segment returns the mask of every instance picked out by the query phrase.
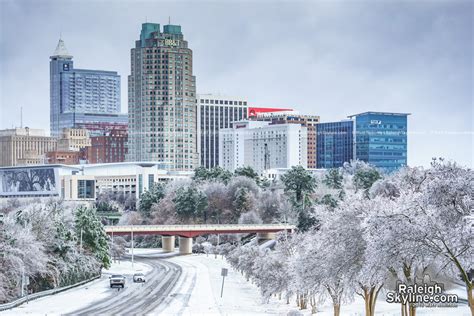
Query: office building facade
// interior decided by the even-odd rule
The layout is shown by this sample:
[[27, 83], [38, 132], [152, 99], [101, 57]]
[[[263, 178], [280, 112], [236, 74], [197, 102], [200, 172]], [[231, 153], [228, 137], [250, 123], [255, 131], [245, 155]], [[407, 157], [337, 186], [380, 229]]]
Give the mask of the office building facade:
[[318, 123], [315, 128], [316, 132], [316, 148], [317, 148], [315, 157], [317, 162], [316, 168], [335, 168], [342, 167], [345, 162], [350, 162], [353, 158], [354, 153], [353, 148], [354, 144], [353, 133], [353, 121], [348, 120], [346, 121]]
[[219, 166], [225, 169], [233, 172], [236, 168], [249, 166], [253, 168], [258, 174], [263, 175], [266, 170], [276, 168], [288, 168], [299, 165], [307, 168], [307, 128], [299, 124], [279, 124], [271, 125], [267, 122], [247, 120], [233, 123], [233, 127], [219, 130]]
[[370, 112], [366, 112], [349, 116], [354, 120], [355, 149], [355, 158], [390, 172], [407, 165], [407, 121], [408, 113]]
[[40, 129], [31, 129], [27, 128], [19, 128], [3, 130], [0, 130], [0, 167], [27, 165], [35, 165], [45, 163], [46, 159], [45, 153], [57, 150], [57, 139], [45, 135], [45, 131]]
[[87, 159], [88, 163], [92, 164], [99, 163], [105, 163], [124, 162], [127, 151], [127, 143], [128, 135], [126, 130], [114, 130], [106, 132], [103, 136], [95, 136], [91, 137], [91, 146], [87, 148]]
[[62, 39], [60, 39], [57, 46], [56, 50], [50, 58], [50, 132], [52, 137], [59, 137], [63, 128], [72, 128], [76, 127], [76, 117], [80, 115], [83, 122], [85, 113], [93, 114], [100, 119], [100, 115], [120, 115], [120, 77], [117, 72], [109, 71], [81, 69], [74, 69], [73, 56], [69, 54]]
[[193, 74], [193, 54], [181, 31], [181, 25], [165, 25], [161, 33], [160, 24], [152, 23], [144, 23], [141, 30], [140, 37], [135, 43], [135, 47], [131, 49], [131, 74], [129, 78], [129, 139], [127, 161], [149, 161], [162, 162], [167, 165], [169, 170], [175, 170], [179, 171], [194, 170], [198, 164], [197, 138], [196, 91], [195, 78]]
[[234, 122], [247, 119], [248, 113], [248, 101], [243, 98], [234, 97], [209, 94], [200, 94], [197, 98], [197, 111], [198, 141], [198, 151], [200, 154], [200, 165], [207, 168], [212, 168], [218, 165], [219, 157], [219, 129], [232, 128], [232, 122]]
[[91, 141], [89, 132], [87, 129], [69, 128], [64, 128], [61, 133], [60, 139], [59, 137], [58, 142], [57, 151], [79, 151], [91, 145]]
[[[307, 128], [307, 167], [312, 169], [316, 167], [316, 126], [320, 121], [320, 117], [316, 115], [309, 115], [299, 114], [298, 112], [290, 110], [291, 111], [285, 111], [283, 108], [279, 111], [261, 111], [257, 108], [253, 108], [255, 115], [250, 117], [254, 120], [271, 122], [269, 124], [299, 124]], [[273, 110], [279, 110], [277, 109], [270, 109]]]

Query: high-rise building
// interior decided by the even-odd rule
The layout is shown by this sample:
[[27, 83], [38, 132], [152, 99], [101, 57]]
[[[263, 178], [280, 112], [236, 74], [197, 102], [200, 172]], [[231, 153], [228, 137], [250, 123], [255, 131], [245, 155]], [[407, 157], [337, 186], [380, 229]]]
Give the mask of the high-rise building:
[[255, 115], [250, 117], [254, 120], [271, 122], [269, 124], [299, 124], [307, 128], [307, 168], [316, 168], [316, 125], [320, 122], [320, 117], [315, 115], [309, 115], [299, 114], [298, 112], [290, 110], [291, 111], [284, 111], [283, 109], [275, 111], [259, 111], [259, 108], [253, 108]]
[[[60, 39], [54, 53], [50, 58], [50, 128], [51, 136], [55, 137], [59, 137], [63, 128], [72, 128], [77, 127], [76, 122], [87, 123], [108, 122], [111, 115], [115, 118], [118, 124], [126, 123], [127, 119], [126, 115], [120, 115], [120, 77], [117, 72], [97, 70], [79, 69], [74, 68], [73, 61], [73, 56], [69, 54], [62, 39]], [[91, 122], [86, 119], [93, 118]]]
[[299, 124], [269, 124], [269, 122], [255, 121], [247, 121], [234, 122], [232, 128], [222, 129], [219, 132], [219, 165], [227, 170], [232, 171], [240, 167], [251, 166], [258, 174], [262, 175], [265, 170], [277, 168], [288, 168], [299, 165], [307, 168], [307, 128]]
[[99, 163], [105, 163], [124, 162], [127, 149], [127, 130], [114, 130], [107, 132], [101, 136], [95, 136], [91, 137], [91, 146], [87, 148], [87, 158], [88, 162], [92, 164]]
[[355, 158], [366, 162], [380, 168], [388, 171], [392, 171], [407, 165], [407, 117], [409, 113], [368, 112], [367, 112], [348, 116], [354, 120], [355, 148]]
[[232, 122], [243, 120], [247, 118], [248, 112], [248, 103], [247, 99], [243, 98], [209, 94], [199, 94], [197, 98], [197, 108], [198, 140], [198, 151], [200, 154], [200, 165], [207, 168], [212, 168], [218, 165], [219, 157], [219, 130], [225, 128], [230, 128]]
[[36, 165], [37, 164], [44, 164], [46, 159], [45, 154], [51, 151], [55, 151], [57, 147], [57, 139], [55, 138], [45, 136], [44, 130], [38, 129], [31, 129], [27, 128], [19, 128], [3, 130], [0, 130], [0, 166]]
[[348, 121], [330, 122], [320, 123], [315, 126], [317, 141], [316, 139], [317, 149], [316, 154], [317, 168], [335, 168], [342, 167], [345, 162], [350, 162], [353, 158], [353, 121], [347, 120]]
[[131, 49], [131, 74], [129, 78], [129, 139], [127, 161], [148, 161], [163, 162], [169, 170], [192, 170], [198, 166], [197, 138], [196, 91], [195, 78], [193, 74], [193, 54], [181, 31], [181, 25], [165, 25], [161, 33], [160, 24], [152, 23], [144, 23], [141, 30], [140, 37], [135, 43], [135, 47]]

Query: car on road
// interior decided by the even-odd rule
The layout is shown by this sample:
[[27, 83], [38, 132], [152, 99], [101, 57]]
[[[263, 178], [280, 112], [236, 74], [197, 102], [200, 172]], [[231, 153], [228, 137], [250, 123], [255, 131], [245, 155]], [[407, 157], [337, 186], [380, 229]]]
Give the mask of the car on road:
[[121, 275], [113, 275], [109, 277], [110, 281], [110, 287], [118, 286], [124, 288], [125, 282], [125, 276]]
[[133, 282], [144, 282], [142, 283], [146, 282], [146, 279], [144, 274], [142, 273], [135, 273], [133, 276]]

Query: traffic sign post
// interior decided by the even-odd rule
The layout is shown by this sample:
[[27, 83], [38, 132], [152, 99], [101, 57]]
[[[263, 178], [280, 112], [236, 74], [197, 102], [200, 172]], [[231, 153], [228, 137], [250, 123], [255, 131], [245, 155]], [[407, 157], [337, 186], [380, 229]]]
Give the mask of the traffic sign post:
[[221, 292], [221, 299], [223, 295], [224, 282], [225, 278], [226, 277], [228, 273], [228, 269], [226, 268], [222, 268], [221, 272], [221, 276], [223, 277], [222, 281]]

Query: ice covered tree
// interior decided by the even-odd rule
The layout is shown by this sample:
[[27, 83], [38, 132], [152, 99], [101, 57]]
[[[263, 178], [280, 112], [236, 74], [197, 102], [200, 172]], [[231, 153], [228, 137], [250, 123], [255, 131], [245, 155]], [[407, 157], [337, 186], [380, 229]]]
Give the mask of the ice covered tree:
[[90, 208], [83, 206], [81, 206], [76, 209], [75, 216], [75, 223], [76, 235], [80, 239], [82, 239], [82, 246], [84, 250], [89, 251], [102, 263], [103, 267], [108, 268], [110, 265], [110, 259], [108, 245], [108, 237], [105, 232], [104, 228], [98, 217], [94, 208]]
[[196, 168], [194, 173], [193, 180], [200, 182], [208, 180], [216, 181], [224, 183], [228, 183], [231, 178], [232, 178], [232, 174], [230, 171], [226, 170], [221, 167], [217, 166], [210, 169], [208, 169], [202, 166], [201, 166], [197, 168]]
[[285, 188], [285, 192], [294, 195], [296, 203], [302, 203], [307, 194], [313, 193], [316, 187], [316, 182], [311, 173], [301, 166], [293, 166], [292, 168], [283, 175], [282, 174], [281, 180]]
[[188, 188], [182, 187], [176, 193], [176, 197], [172, 200], [175, 204], [176, 213], [180, 217], [184, 219], [192, 219], [196, 222], [196, 218], [202, 216], [203, 223], [206, 223], [207, 219], [207, 214], [206, 210], [207, 202], [207, 198], [205, 194], [192, 186], [186, 187]]
[[421, 193], [416, 196], [416, 214], [414, 218], [419, 230], [417, 237], [422, 247], [426, 249], [432, 256], [443, 263], [453, 276], [458, 275], [465, 285], [471, 314], [474, 315], [473, 280], [468, 271], [474, 267], [474, 173], [470, 168], [461, 167], [454, 163], [441, 160], [434, 160], [420, 187]]
[[251, 193], [245, 188], [241, 188], [236, 191], [235, 196], [233, 202], [233, 204], [235, 211], [236, 216], [240, 216], [240, 214], [252, 211], [255, 207], [255, 199]]
[[158, 203], [165, 195], [164, 188], [162, 184], [156, 183], [151, 186], [147, 191], [143, 192], [140, 196], [139, 207], [139, 211], [145, 219], [150, 218], [151, 212], [151, 208], [154, 203]]

